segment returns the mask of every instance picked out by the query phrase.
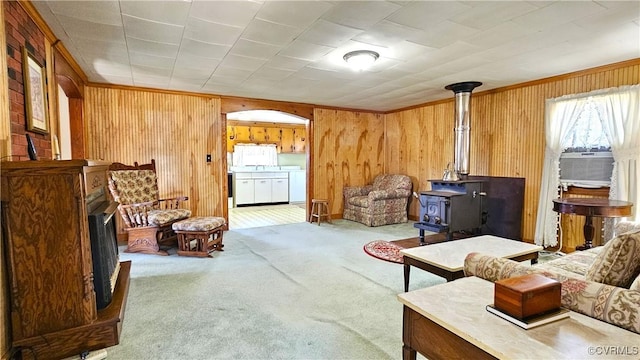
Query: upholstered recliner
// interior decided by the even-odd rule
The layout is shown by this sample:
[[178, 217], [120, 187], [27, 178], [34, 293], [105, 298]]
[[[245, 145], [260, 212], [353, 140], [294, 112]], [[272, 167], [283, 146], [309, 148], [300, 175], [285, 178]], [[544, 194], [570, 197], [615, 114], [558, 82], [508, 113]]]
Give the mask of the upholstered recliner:
[[368, 226], [377, 226], [407, 222], [407, 208], [408, 200], [411, 194], [412, 187], [412, 183], [409, 177], [405, 175], [391, 174], [383, 174], [377, 176], [372, 184], [361, 187], [347, 187], [343, 188], [344, 204], [343, 219], [346, 219], [360, 222]]
[[166, 251], [159, 250], [159, 242], [175, 240], [176, 235], [171, 226], [174, 222], [191, 217], [191, 211], [187, 209], [181, 209], [179, 204], [189, 199], [185, 197], [179, 197], [167, 199], [159, 199], [159, 193], [155, 168], [155, 163], [153, 159], [151, 164], [147, 164], [130, 166], [119, 163], [115, 163], [110, 166], [108, 173], [108, 179], [109, 189], [115, 201], [119, 203], [118, 208], [124, 223], [124, 227], [128, 234], [128, 244], [126, 252], [137, 252], [162, 255], [167, 255]]

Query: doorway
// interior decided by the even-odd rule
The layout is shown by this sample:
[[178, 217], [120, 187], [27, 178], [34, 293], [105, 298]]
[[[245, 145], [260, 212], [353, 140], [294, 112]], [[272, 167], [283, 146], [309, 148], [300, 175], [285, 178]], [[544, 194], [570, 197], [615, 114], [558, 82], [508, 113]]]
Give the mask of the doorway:
[[268, 110], [250, 110], [226, 113], [227, 140], [228, 201], [229, 229], [237, 229], [306, 222], [306, 200], [308, 159], [306, 130], [310, 124], [308, 119], [280, 111]]

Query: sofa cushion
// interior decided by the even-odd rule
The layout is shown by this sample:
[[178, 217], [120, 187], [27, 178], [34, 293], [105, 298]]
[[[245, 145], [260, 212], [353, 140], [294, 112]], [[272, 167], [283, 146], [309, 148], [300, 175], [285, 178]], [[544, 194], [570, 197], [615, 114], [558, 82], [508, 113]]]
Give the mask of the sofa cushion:
[[588, 270], [585, 276], [586, 280], [593, 281], [610, 285], [628, 288], [640, 271], [640, 233], [625, 233], [615, 237], [604, 245], [602, 250]]

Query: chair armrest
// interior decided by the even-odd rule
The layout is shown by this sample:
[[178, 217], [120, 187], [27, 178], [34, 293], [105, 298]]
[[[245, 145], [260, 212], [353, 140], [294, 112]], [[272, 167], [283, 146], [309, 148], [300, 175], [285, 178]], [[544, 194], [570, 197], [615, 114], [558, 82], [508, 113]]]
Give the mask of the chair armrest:
[[368, 195], [371, 201], [372, 200], [393, 199], [397, 199], [408, 198], [411, 194], [409, 190], [403, 189], [395, 189], [393, 190], [375, 190], [371, 191]]
[[346, 199], [356, 196], [359, 196], [366, 195], [370, 193], [372, 189], [372, 185], [365, 185], [367, 186], [359, 187], [344, 187], [343, 190], [343, 194]]
[[176, 209], [180, 208], [181, 201], [182, 202], [187, 201], [189, 197], [183, 196], [178, 196], [180, 197], [176, 197], [163, 199], [158, 200], [159, 209]]
[[121, 204], [117, 206], [123, 219], [127, 227], [131, 228], [138, 227], [149, 226], [148, 219], [148, 215], [149, 211], [157, 208], [159, 202], [151, 201], [147, 202], [125, 205]]

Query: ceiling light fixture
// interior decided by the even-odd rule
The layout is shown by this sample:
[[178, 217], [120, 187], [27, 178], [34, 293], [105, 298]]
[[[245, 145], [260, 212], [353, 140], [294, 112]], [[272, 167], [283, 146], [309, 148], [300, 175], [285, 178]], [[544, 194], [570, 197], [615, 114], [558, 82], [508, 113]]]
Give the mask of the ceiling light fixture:
[[359, 50], [346, 53], [343, 58], [352, 69], [359, 71], [366, 69], [372, 65], [379, 58], [379, 54], [377, 52], [369, 50]]

